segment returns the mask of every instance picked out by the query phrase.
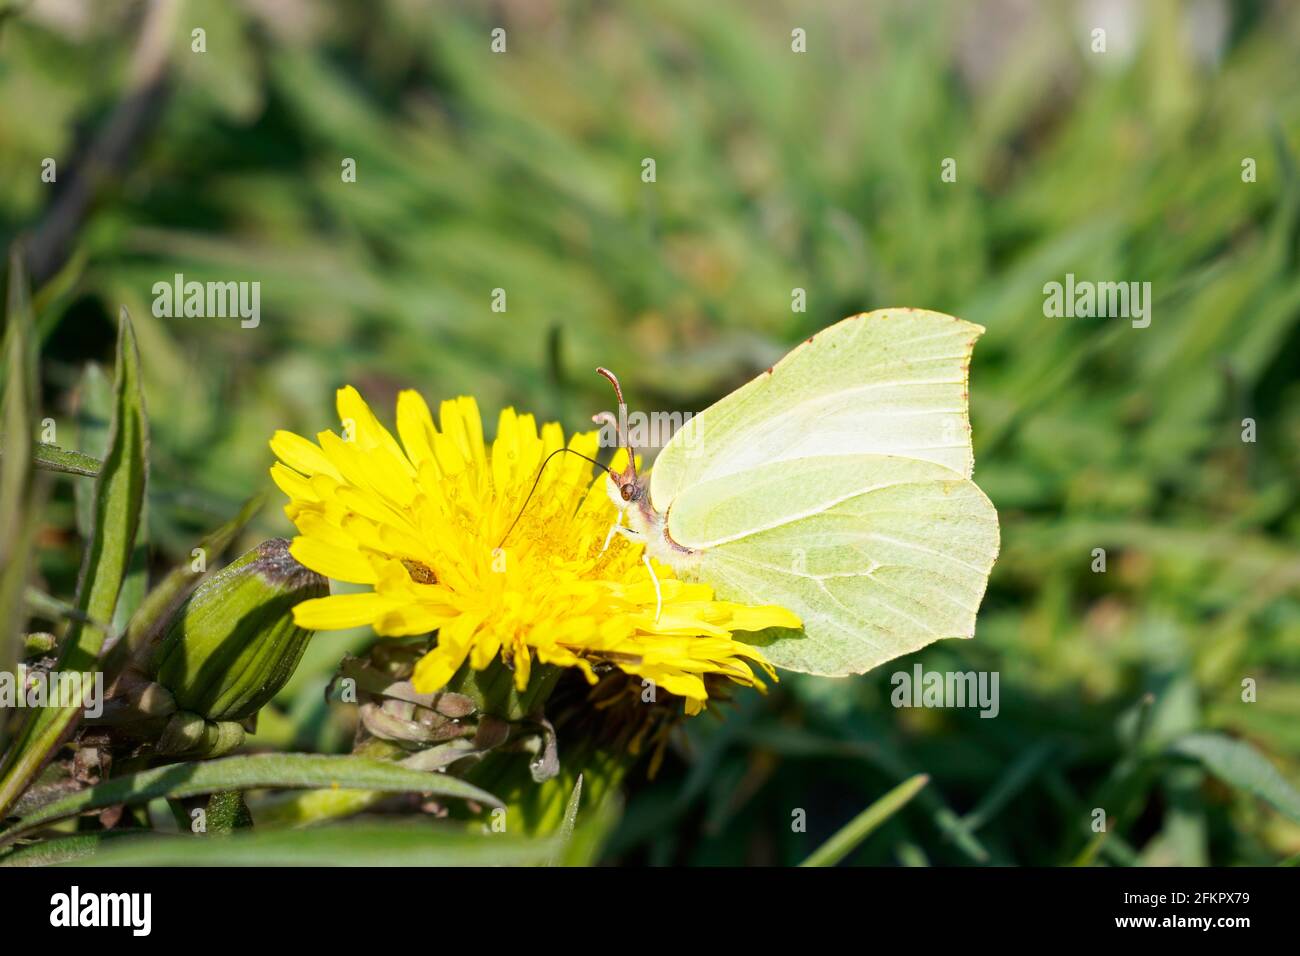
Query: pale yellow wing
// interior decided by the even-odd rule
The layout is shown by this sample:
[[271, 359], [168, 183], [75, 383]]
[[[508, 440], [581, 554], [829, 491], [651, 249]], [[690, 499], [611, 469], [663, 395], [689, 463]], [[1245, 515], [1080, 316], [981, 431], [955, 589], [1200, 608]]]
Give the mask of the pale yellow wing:
[[801, 617], [803, 630], [768, 632], [759, 642], [772, 663], [792, 670], [835, 676], [858, 673], [942, 638], [973, 637], [975, 619], [1000, 542], [996, 511], [980, 489], [960, 473], [929, 461], [882, 455], [846, 455], [772, 462], [685, 488], [667, 515], [667, 531], [676, 542], [699, 552], [689, 572], [710, 584], [722, 599], [784, 606]]
[[830, 455], [876, 454], [898, 456], [942, 465], [963, 477], [971, 476], [973, 463], [967, 407], [967, 380], [971, 351], [983, 327], [940, 313], [910, 309], [885, 309], [844, 319], [803, 343], [773, 367], [689, 421], [659, 454], [650, 479], [651, 502], [658, 511], [666, 511], [683, 491], [707, 481], [745, 473], [761, 464]]

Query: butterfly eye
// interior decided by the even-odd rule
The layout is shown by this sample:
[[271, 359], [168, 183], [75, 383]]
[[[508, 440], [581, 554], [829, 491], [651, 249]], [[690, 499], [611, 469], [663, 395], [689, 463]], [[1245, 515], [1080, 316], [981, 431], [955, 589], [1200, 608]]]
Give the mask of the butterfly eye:
[[633, 496], [633, 490], [630, 484], [620, 486], [620, 495], [624, 501], [630, 501]]

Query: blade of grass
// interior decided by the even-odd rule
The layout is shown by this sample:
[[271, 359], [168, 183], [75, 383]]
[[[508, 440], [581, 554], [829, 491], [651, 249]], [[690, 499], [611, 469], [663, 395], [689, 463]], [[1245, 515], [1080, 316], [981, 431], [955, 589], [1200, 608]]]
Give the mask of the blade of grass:
[[1210, 772], [1225, 782], [1268, 803], [1294, 822], [1300, 823], [1300, 794], [1257, 749], [1248, 743], [1219, 734], [1193, 733], [1176, 740], [1170, 747], [1172, 753], [1197, 760]]
[[146, 499], [141, 504], [135, 540], [128, 561], [128, 566], [118, 596], [111, 623], [111, 633], [116, 636], [126, 631], [129, 622], [143, 603], [148, 586], [149, 546], [148, 519], [148, 503]]
[[[28, 574], [39, 509], [32, 457], [34, 423], [38, 420], [37, 376], [32, 314], [21, 252], [15, 248], [11, 254], [4, 340], [4, 390], [0, 413], [0, 443], [6, 452], [0, 460], [0, 516], [4, 516], [4, 526], [0, 528], [0, 672], [13, 673], [18, 660]], [[0, 711], [0, 753], [4, 752], [10, 711]]]
[[4, 348], [4, 380], [3, 417], [0, 421], [0, 442], [6, 454], [0, 461], [0, 515], [20, 514], [31, 478], [33, 435], [38, 406], [36, 360], [32, 329], [32, 316], [27, 282], [20, 253], [16, 249], [11, 254], [8, 283]]
[[820, 867], [833, 866], [854, 850], [865, 838], [901, 809], [929, 782], [929, 774], [918, 774], [895, 787], [872, 804], [835, 834], [801, 863], [801, 867]]
[[[77, 390], [76, 439], [77, 453], [102, 461], [108, 452], [109, 427], [112, 414], [112, 383], [99, 364], [90, 362], [83, 371]], [[94, 486], [76, 482], [74, 493], [78, 534], [88, 539], [93, 529], [94, 499]]]
[[309, 866], [521, 866], [542, 865], [554, 851], [555, 839], [527, 839], [497, 834], [473, 834], [435, 824], [366, 824], [341, 825], [309, 830], [289, 830], [239, 833], [214, 840], [183, 836], [124, 839], [101, 845], [91, 858], [82, 857], [84, 864], [98, 866], [253, 866], [276, 865]]
[[[138, 351], [129, 315], [123, 310], [119, 326], [109, 451], [95, 485], [94, 531], [85, 551], [78, 582], [76, 607], [93, 622], [111, 622], [134, 547], [147, 484], [148, 430], [140, 375]], [[8, 756], [0, 784], [0, 816], [4, 815], [73, 729], [84, 708], [80, 705], [44, 709], [27, 725], [12, 754]], [[57, 668], [63, 672], [94, 673], [107, 633], [100, 624], [74, 621], [64, 642]]]
[[25, 603], [30, 611], [53, 620], [79, 621], [85, 623], [90, 622], [89, 618], [74, 606], [54, 596], [48, 595], [36, 588], [28, 586], [25, 591]]
[[33, 450], [34, 463], [38, 469], [60, 473], [90, 477], [97, 477], [102, 467], [101, 461], [88, 455], [47, 444], [37, 444]]
[[962, 818], [959, 825], [962, 832], [971, 834], [978, 830], [999, 813], [1007, 803], [1033, 779], [1053, 752], [1054, 744], [1047, 740], [1031, 747], [1019, 756], [973, 809]]
[[57, 865], [92, 856], [106, 843], [132, 838], [139, 839], [139, 834], [128, 830], [83, 834], [55, 839], [16, 848], [0, 857], [0, 867], [28, 867]]
[[581, 799], [583, 776], [579, 774], [566, 804], [562, 822], [557, 832], [557, 846], [555, 854], [549, 859], [548, 864], [552, 866], [558, 865], [572, 838]]
[[[113, 384], [97, 363], [89, 363], [82, 375], [78, 388], [77, 429], [76, 442], [79, 453], [100, 460], [108, 454], [109, 428], [112, 420]], [[147, 587], [149, 531], [148, 524], [148, 502], [146, 498], [139, 521], [137, 536], [128, 571], [120, 592], [112, 623], [114, 634], [121, 634], [143, 600]], [[78, 482], [73, 485], [77, 528], [82, 538], [88, 540], [93, 530], [95, 489], [92, 483]]]
[[[799, 728], [764, 721], [745, 732], [744, 740], [787, 755], [805, 757], [822, 755], [860, 760], [898, 779], [905, 779], [912, 769], [900, 753], [878, 738], [867, 744], [860, 741], [871, 737], [870, 728], [865, 726], [850, 726], [846, 732], [859, 735], [859, 740], [845, 740], [820, 736]], [[974, 863], [987, 863], [991, 855], [977, 837], [962, 828], [960, 818], [946, 802], [938, 790], [932, 788], [921, 793], [919, 802], [930, 814], [935, 827]]]
[[42, 807], [0, 834], [0, 846], [7, 845], [20, 836], [48, 824], [89, 811], [122, 803], [141, 803], [160, 797], [176, 799], [217, 792], [267, 788], [310, 788], [378, 790], [393, 792], [429, 793], [452, 798], [472, 800], [495, 807], [502, 805], [494, 796], [458, 778], [439, 773], [417, 771], [395, 764], [354, 756], [295, 754], [258, 754], [176, 764], [114, 778]]
[[1109, 836], [1109, 831], [1102, 830], [1096, 833], [1079, 854], [1068, 864], [1073, 867], [1091, 867]]

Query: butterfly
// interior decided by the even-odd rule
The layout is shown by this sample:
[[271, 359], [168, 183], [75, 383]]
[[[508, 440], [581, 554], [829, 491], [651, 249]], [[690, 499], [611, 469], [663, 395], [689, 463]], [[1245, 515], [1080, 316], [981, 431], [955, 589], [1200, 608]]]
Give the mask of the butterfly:
[[[849, 317], [806, 340], [775, 365], [684, 424], [661, 450], [648, 477], [638, 473], [630, 447], [625, 468], [609, 472], [607, 491], [620, 512], [605, 545], [616, 533], [645, 545], [644, 558], [654, 577], [650, 558], [672, 567], [681, 578], [708, 583], [721, 600], [786, 607], [800, 617], [802, 629], [771, 629], [753, 637], [773, 664], [795, 671], [836, 676], [860, 673], [943, 638], [970, 638], [1000, 542], [997, 510], [972, 480], [973, 459], [968, 412], [968, 369], [975, 341], [985, 329], [946, 314], [916, 309], [886, 309]], [[618, 379], [604, 368], [596, 370], [614, 385], [623, 422], [627, 413]]]

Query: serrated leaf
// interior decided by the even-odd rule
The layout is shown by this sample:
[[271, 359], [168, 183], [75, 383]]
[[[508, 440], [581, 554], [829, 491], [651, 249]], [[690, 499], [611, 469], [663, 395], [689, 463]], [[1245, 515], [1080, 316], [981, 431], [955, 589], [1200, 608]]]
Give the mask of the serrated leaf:
[[493, 795], [458, 778], [442, 774], [417, 771], [395, 764], [354, 756], [295, 754], [258, 754], [170, 765], [112, 779], [40, 808], [0, 834], [0, 847], [22, 835], [47, 824], [92, 810], [123, 803], [138, 803], [161, 797], [176, 799], [217, 792], [270, 788], [311, 788], [377, 790], [392, 792], [427, 793], [458, 799], [474, 800], [493, 807], [502, 805]]

